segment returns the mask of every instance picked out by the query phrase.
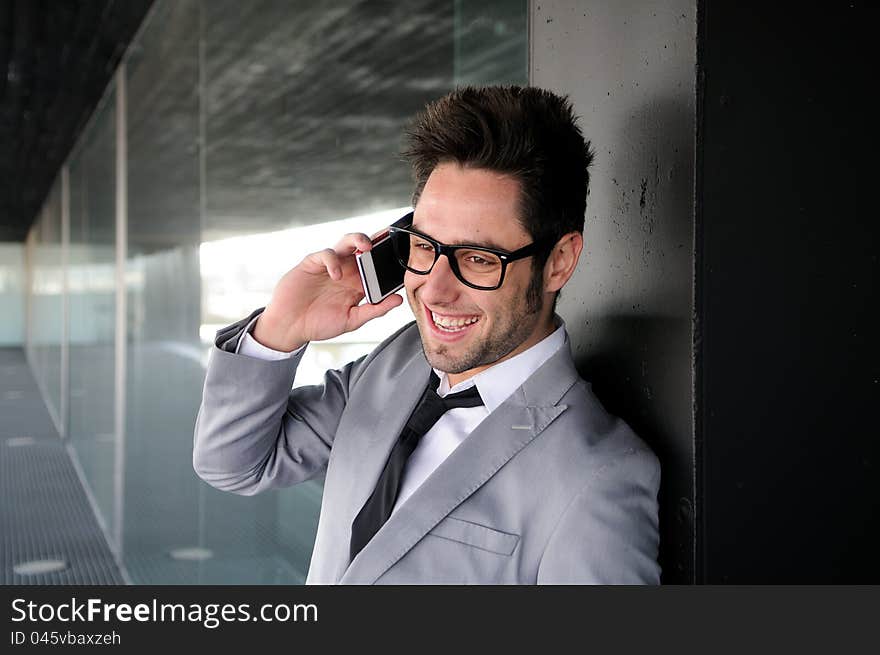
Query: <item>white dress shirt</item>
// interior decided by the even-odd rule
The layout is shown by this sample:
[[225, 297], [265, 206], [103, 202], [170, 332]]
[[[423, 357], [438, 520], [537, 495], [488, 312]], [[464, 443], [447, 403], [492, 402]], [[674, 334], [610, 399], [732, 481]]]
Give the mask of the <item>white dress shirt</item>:
[[[556, 316], [557, 329], [541, 341], [516, 356], [494, 365], [474, 376], [450, 388], [447, 373], [434, 369], [440, 380], [437, 392], [441, 397], [476, 386], [485, 405], [468, 408], [455, 408], [446, 412], [421, 439], [417, 447], [407, 461], [396, 503], [392, 513], [397, 510], [436, 469], [471, 433], [487, 416], [499, 406], [543, 364], [568, 341], [564, 323], [560, 317]], [[278, 360], [288, 358], [301, 351], [307, 344], [290, 353], [273, 350], [257, 342], [250, 333], [253, 322], [246, 329], [237, 349], [237, 353], [265, 360]]]

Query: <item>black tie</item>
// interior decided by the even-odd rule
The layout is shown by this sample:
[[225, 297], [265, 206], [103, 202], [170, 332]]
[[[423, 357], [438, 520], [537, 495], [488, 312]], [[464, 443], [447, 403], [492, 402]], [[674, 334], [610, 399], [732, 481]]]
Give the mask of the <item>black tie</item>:
[[350, 545], [350, 556], [352, 560], [384, 524], [391, 514], [396, 501], [404, 468], [407, 460], [417, 446], [421, 438], [439, 419], [449, 409], [461, 407], [472, 407], [484, 405], [475, 385], [463, 391], [442, 398], [435, 392], [440, 379], [432, 372], [428, 386], [420, 399], [390, 454], [388, 460], [372, 494], [353, 521]]

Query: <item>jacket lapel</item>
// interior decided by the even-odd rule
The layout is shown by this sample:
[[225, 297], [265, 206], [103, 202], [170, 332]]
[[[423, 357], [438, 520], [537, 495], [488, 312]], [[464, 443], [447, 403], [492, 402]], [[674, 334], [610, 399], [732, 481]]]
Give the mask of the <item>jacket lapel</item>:
[[[427, 385], [431, 370], [421, 351], [402, 367], [390, 375], [387, 384], [375, 385], [362, 400], [366, 407], [381, 408], [374, 422], [358, 423], [356, 433], [360, 438], [348, 439], [344, 444], [340, 441], [335, 446], [334, 480], [332, 504], [339, 508], [333, 519], [336, 526], [331, 532], [335, 535], [330, 542], [321, 547], [334, 553], [332, 560], [338, 563], [335, 567], [337, 580], [349, 565], [350, 533], [352, 522], [372, 493], [388, 459], [391, 450], [411, 413]], [[396, 390], [390, 399], [387, 391], [390, 387]], [[329, 486], [325, 484], [325, 495]]]
[[[544, 430], [568, 406], [556, 404], [578, 378], [567, 344], [541, 366], [518, 390], [482, 422], [390, 518], [352, 562], [340, 581], [344, 584], [372, 584], [402, 557], [438, 523], [491, 478], [501, 467]], [[380, 470], [370, 477], [371, 483], [365, 492], [364, 501], [371, 491]], [[399, 428], [410, 414], [407, 410]]]

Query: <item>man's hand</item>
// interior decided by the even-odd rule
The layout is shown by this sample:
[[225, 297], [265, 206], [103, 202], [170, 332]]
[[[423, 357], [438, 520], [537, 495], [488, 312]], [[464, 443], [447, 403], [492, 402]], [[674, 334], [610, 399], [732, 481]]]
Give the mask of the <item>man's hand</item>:
[[258, 342], [275, 350], [290, 352], [307, 342], [328, 339], [355, 330], [368, 321], [383, 315], [403, 302], [399, 294], [393, 294], [377, 304], [357, 304], [365, 297], [355, 259], [355, 250], [366, 252], [372, 248], [370, 238], [360, 232], [345, 235], [333, 249], [329, 248], [309, 255], [298, 265], [284, 275], [276, 286], [269, 304], [254, 326], [253, 335]]

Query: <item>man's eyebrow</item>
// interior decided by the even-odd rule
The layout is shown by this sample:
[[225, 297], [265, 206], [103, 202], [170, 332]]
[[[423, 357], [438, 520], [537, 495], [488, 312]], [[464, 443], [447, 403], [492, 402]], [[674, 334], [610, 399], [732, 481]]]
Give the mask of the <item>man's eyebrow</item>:
[[[461, 240], [456, 240], [458, 241], [444, 244], [452, 246], [465, 245], [480, 247], [484, 247], [509, 252], [509, 249], [491, 240], [483, 243], [475, 243], [471, 241]], [[412, 225], [412, 229], [417, 232], [437, 241], [439, 240], [420, 229], [416, 225]]]

